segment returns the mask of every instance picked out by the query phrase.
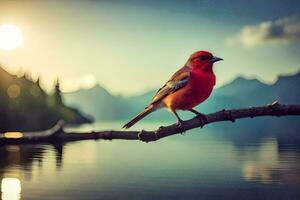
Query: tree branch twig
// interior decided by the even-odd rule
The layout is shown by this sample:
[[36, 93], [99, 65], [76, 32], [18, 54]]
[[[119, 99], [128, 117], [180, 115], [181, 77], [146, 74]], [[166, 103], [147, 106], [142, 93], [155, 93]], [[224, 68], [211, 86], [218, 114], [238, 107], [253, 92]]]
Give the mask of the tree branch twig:
[[[273, 103], [265, 106], [226, 110], [224, 109], [220, 111], [206, 115], [207, 121], [200, 120], [196, 117], [186, 121], [182, 122], [180, 127], [178, 127], [174, 124], [164, 127], [160, 127], [159, 129], [152, 131], [140, 130], [142, 131], [97, 131], [76, 133], [74, 132], [65, 132], [63, 129], [63, 123], [60, 122], [55, 126], [53, 128], [43, 132], [36, 133], [36, 137], [34, 137], [34, 133], [24, 133], [22, 138], [15, 139], [9, 138], [4, 139], [0, 137], [0, 142], [10, 142], [14, 143], [23, 142], [45, 142], [58, 141], [63, 142], [79, 140], [92, 139], [103, 139], [108, 140], [117, 139], [136, 140], [140, 140], [145, 142], [149, 142], [158, 140], [162, 138], [184, 132], [188, 130], [204, 126], [208, 124], [223, 121], [229, 121], [233, 122], [238, 119], [245, 118], [251, 118], [263, 116], [276, 116], [276, 117], [292, 115], [300, 115], [300, 105], [286, 105], [280, 104], [276, 101]], [[29, 134], [31, 136], [30, 138], [25, 136]], [[45, 132], [47, 132], [47, 136], [44, 135]]]

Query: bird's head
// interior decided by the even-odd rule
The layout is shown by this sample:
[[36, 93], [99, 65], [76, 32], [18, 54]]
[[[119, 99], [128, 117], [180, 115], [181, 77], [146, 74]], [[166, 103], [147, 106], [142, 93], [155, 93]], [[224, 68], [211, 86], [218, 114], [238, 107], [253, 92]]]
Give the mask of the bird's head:
[[187, 64], [194, 69], [200, 70], [206, 72], [212, 72], [212, 68], [214, 63], [220, 61], [224, 59], [213, 56], [210, 52], [204, 51], [198, 51], [194, 53], [189, 57]]

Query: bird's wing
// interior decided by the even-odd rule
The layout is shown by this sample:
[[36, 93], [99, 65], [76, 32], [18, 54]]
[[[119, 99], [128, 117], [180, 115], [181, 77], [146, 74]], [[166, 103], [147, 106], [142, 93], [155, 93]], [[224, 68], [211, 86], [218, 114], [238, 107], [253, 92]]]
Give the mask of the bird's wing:
[[158, 102], [168, 95], [184, 87], [188, 82], [191, 70], [190, 67], [186, 66], [184, 66], [173, 75], [165, 84], [165, 85], [158, 90], [152, 100], [150, 104], [153, 104]]

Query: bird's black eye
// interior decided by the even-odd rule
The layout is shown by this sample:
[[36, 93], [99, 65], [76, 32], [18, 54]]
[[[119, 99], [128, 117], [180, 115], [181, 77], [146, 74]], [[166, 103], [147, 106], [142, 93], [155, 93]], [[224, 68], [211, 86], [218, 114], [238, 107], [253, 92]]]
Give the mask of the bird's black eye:
[[199, 56], [199, 59], [203, 61], [207, 59], [205, 56]]

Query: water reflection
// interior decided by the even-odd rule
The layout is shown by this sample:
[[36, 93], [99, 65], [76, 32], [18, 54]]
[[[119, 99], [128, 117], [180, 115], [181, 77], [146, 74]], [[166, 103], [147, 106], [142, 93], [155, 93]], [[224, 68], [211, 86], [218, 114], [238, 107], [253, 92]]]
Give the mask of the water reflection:
[[[126, 195], [131, 194], [134, 199], [157, 199], [157, 197], [189, 199], [232, 199], [241, 195], [248, 199], [253, 199], [257, 191], [262, 195], [262, 199], [292, 199], [289, 197], [300, 197], [299, 191], [293, 188], [298, 188], [300, 184], [300, 155], [299, 146], [284, 142], [280, 139], [270, 136], [258, 141], [247, 143], [245, 141], [231, 140], [228, 132], [226, 137], [221, 137], [215, 132], [205, 132], [201, 129], [201, 134], [197, 134], [198, 128], [194, 133], [172, 137], [154, 143], [146, 144], [135, 141], [84, 141], [64, 144], [60, 143], [44, 145], [12, 145], [0, 146], [0, 174], [2, 199], [32, 199], [46, 199], [50, 195], [55, 199], [86, 199], [87, 195], [93, 199], [104, 199], [111, 198], [120, 199]], [[267, 194], [271, 198], [263, 198]], [[246, 191], [246, 196], [242, 193]], [[184, 190], [180, 189], [184, 186]]]
[[299, 152], [295, 148], [289, 149], [283, 148], [278, 145], [278, 141], [273, 138], [271, 138], [262, 143], [256, 147], [251, 146], [247, 148], [240, 150], [237, 155], [239, 160], [241, 160], [243, 168], [242, 167], [243, 176], [246, 181], [258, 181], [265, 184], [269, 183], [292, 184], [300, 184], [300, 176], [297, 175], [300, 173], [300, 165]]
[[52, 152], [54, 154], [56, 170], [54, 171], [58, 171], [62, 167], [63, 159], [63, 144], [59, 143], [49, 145], [10, 145], [0, 146], [0, 169], [1, 191], [1, 200], [17, 200], [21, 199], [21, 186], [23, 181], [32, 181], [39, 176], [40, 171], [43, 171], [44, 165], [43, 166], [44, 159], [50, 156]]
[[19, 179], [15, 178], [3, 178], [1, 182], [1, 194], [2, 200], [19, 200], [21, 196], [21, 182]]
[[14, 176], [20, 176], [30, 180], [35, 167], [42, 169], [43, 167], [43, 159], [52, 156], [48, 154], [54, 153], [55, 162], [56, 170], [58, 170], [62, 167], [63, 159], [63, 144], [43, 145], [34, 145], [28, 144], [30, 145], [10, 145], [0, 146], [0, 178], [13, 175]]
[[[42, 163], [44, 156], [49, 150], [54, 152], [55, 153], [56, 165], [58, 168], [62, 166], [63, 146], [63, 144], [57, 143], [58, 144], [48, 145], [10, 145], [0, 146], [0, 177], [3, 172], [12, 168], [15, 169], [19, 169], [19, 171], [32, 171], [32, 167], [36, 162], [38, 166], [42, 167]], [[25, 175], [30, 175], [30, 172]]]

